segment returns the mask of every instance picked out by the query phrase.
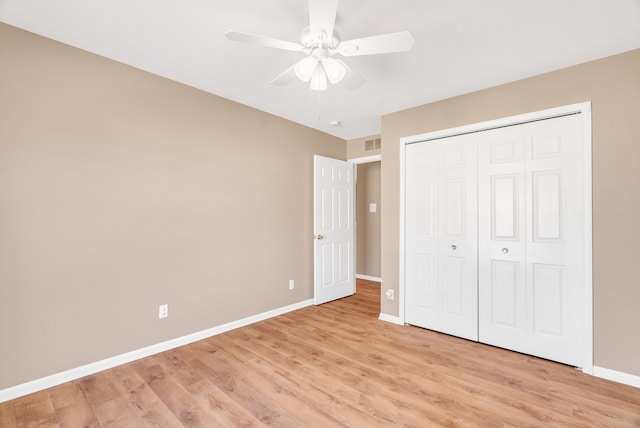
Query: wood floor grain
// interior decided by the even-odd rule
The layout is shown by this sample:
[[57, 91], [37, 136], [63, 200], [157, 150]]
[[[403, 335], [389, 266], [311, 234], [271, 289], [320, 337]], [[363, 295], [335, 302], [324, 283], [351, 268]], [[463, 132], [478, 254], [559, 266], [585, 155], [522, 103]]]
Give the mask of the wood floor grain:
[[0, 404], [0, 427], [324, 427], [366, 427], [387, 426], [444, 427], [640, 427], [640, 389], [589, 376], [571, 367], [409, 326], [398, 326], [378, 320], [380, 288], [376, 283], [359, 280], [356, 295], [319, 306], [313, 306], [280, 316], [14, 400]]

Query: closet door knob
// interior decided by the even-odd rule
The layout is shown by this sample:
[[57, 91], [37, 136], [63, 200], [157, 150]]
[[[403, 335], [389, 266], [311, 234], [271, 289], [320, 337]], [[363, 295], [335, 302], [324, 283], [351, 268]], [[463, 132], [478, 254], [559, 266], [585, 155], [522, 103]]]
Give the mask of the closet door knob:
[[509, 252], [509, 249], [507, 248], [502, 248], [501, 252], [505, 254]]
[[450, 246], [451, 250], [455, 251], [457, 248], [457, 246], [456, 245], [452, 245]]

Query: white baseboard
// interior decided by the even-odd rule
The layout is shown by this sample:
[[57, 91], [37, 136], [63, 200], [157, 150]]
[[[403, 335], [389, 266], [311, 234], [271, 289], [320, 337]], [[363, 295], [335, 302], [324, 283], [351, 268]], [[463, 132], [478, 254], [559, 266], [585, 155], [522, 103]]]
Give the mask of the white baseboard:
[[630, 374], [609, 369], [595, 366], [593, 368], [593, 375], [597, 377], [640, 388], [640, 376]]
[[0, 390], [0, 403], [49, 388], [115, 367], [152, 355], [192, 343], [238, 328], [309, 306], [313, 304], [313, 299], [310, 299], [225, 324], [170, 340], [92, 363], [21, 384]]
[[404, 325], [404, 324], [399, 317], [388, 315], [389, 314], [380, 313], [379, 316], [379, 320], [385, 321], [388, 322], [399, 325]]
[[[163, 342], [116, 356], [68, 370], [1, 390], [0, 391], [0, 403], [43, 390], [124, 364], [152, 355], [182, 346], [232, 330], [296, 310], [313, 305], [313, 299], [304, 301], [235, 321], [205, 330]], [[630, 374], [596, 366], [593, 366], [593, 376], [640, 388], [640, 376]], [[399, 325], [405, 325], [398, 317], [380, 313], [378, 318], [383, 321]]]
[[382, 278], [378, 277], [368, 276], [366, 275], [356, 274], [356, 278], [358, 279], [362, 279], [380, 283], [382, 282]]

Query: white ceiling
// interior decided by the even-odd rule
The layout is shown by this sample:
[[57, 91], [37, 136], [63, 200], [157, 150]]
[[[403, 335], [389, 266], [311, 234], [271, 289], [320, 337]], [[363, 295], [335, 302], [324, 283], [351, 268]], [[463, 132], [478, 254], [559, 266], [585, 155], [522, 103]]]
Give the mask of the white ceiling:
[[[362, 137], [379, 133], [381, 115], [634, 49], [640, 48], [640, 0], [340, 0], [336, 28], [345, 40], [410, 29], [416, 41], [412, 52], [346, 58], [345, 62], [367, 79], [364, 86], [350, 91], [343, 84], [331, 85], [326, 92], [311, 92], [306, 84], [296, 81], [285, 87], [269, 86], [271, 80], [303, 54], [231, 42], [223, 36], [230, 29], [298, 42], [300, 31], [308, 25], [307, 1], [302, 0], [0, 0], [0, 21], [256, 108], [345, 139]], [[341, 126], [330, 126], [333, 120], [340, 120]]]

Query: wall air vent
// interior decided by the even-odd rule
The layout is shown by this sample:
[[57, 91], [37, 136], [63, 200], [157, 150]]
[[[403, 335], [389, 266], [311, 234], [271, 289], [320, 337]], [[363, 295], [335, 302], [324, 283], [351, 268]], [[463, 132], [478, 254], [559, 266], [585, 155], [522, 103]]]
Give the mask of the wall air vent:
[[381, 148], [381, 138], [374, 138], [376, 139], [372, 139], [364, 141], [364, 150], [367, 151], [376, 150]]

